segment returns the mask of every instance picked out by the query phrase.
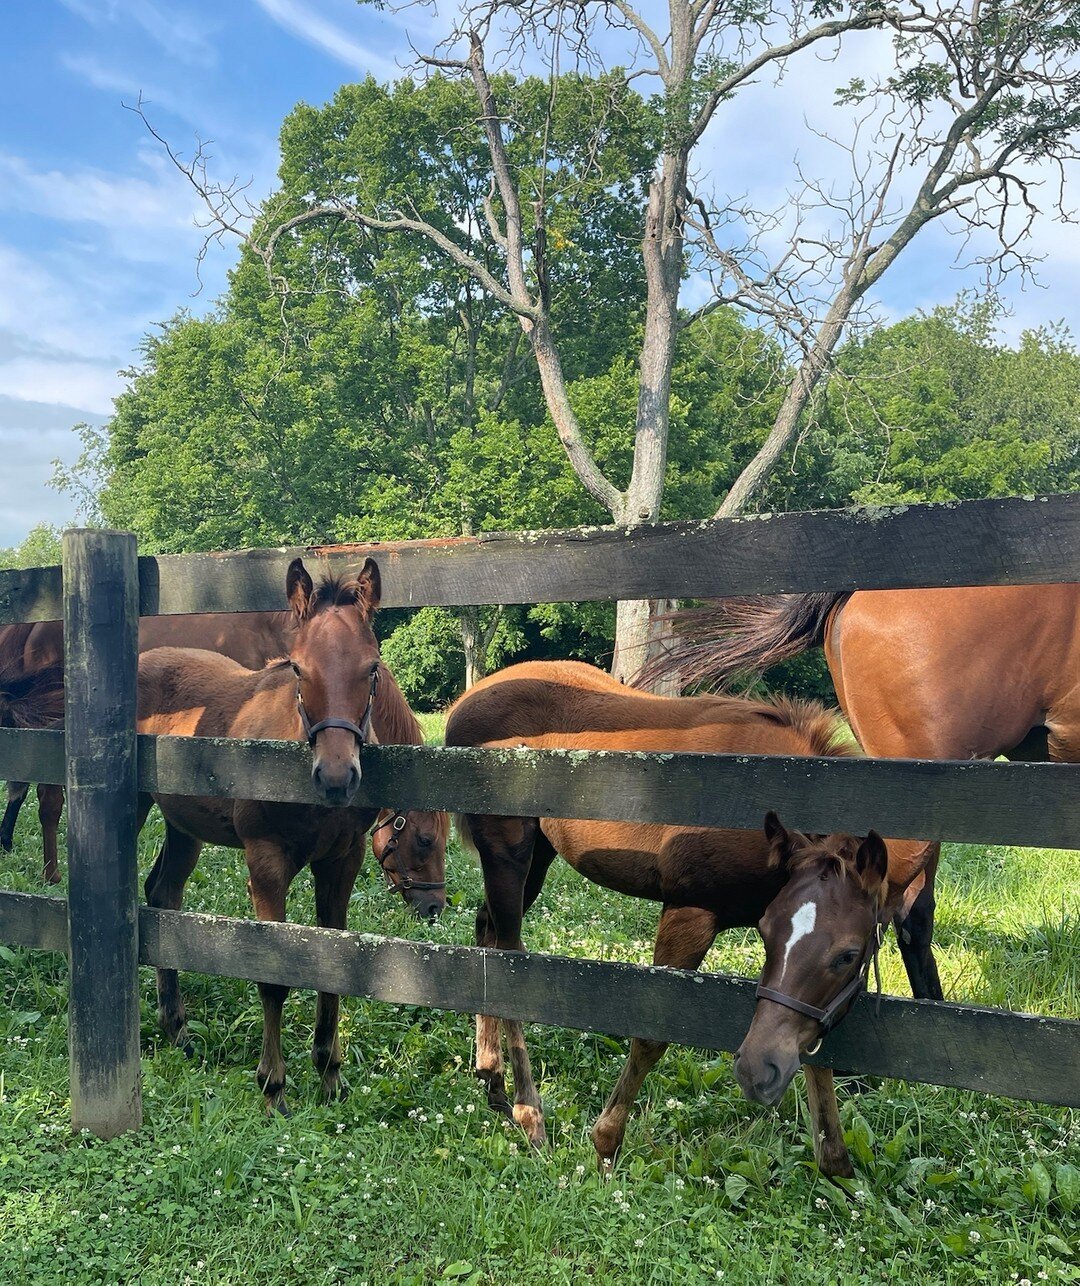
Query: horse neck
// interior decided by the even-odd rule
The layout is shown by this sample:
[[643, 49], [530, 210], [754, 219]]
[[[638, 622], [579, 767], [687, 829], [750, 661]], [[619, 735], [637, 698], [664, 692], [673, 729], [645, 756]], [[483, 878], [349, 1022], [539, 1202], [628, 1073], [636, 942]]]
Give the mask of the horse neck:
[[424, 735], [419, 723], [404, 697], [392, 673], [386, 666], [382, 664], [379, 684], [374, 704], [373, 721], [376, 734], [381, 744], [424, 745]]

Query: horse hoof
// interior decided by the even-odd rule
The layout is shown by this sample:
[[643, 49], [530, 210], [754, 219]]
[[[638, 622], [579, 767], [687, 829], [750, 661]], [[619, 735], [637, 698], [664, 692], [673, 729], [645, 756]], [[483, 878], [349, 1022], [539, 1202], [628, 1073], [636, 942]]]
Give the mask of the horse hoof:
[[5, 836], [0, 836], [0, 847], [4, 852], [11, 853], [13, 850], [13, 841], [11, 837]]
[[[58, 871], [54, 871], [50, 872], [46, 871], [44, 874], [44, 882], [51, 885], [55, 885], [61, 883], [61, 877]], [[9, 847], [6, 851], [11, 851]]]
[[286, 1119], [291, 1119], [292, 1113], [283, 1094], [272, 1097], [266, 1097], [265, 1102], [265, 1107], [267, 1115], [271, 1117], [278, 1115]]
[[516, 1104], [512, 1110], [512, 1118], [525, 1133], [529, 1143], [535, 1150], [542, 1150], [548, 1142], [542, 1112], [540, 1108], [524, 1104]]
[[320, 1094], [321, 1102], [325, 1105], [337, 1102], [343, 1102], [348, 1098], [350, 1091], [350, 1086], [343, 1076], [330, 1083], [324, 1082], [321, 1087]]

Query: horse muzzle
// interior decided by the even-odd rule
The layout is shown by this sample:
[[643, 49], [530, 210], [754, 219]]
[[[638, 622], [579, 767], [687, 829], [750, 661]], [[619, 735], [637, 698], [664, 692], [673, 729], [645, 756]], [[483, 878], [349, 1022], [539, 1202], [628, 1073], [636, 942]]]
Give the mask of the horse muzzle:
[[362, 776], [359, 758], [339, 765], [331, 765], [320, 760], [315, 762], [312, 769], [312, 782], [316, 792], [323, 803], [332, 807], [344, 807], [351, 803], [359, 788]]

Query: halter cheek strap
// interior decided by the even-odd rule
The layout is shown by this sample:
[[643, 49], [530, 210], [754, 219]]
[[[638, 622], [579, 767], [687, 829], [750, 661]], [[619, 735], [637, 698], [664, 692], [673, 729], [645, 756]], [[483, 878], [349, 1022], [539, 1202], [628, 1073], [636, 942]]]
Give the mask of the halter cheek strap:
[[398, 877], [397, 883], [393, 880], [387, 870], [384, 862], [379, 863], [387, 882], [387, 892], [398, 892], [403, 895], [412, 890], [428, 891], [446, 889], [446, 881], [418, 881], [413, 879], [411, 875], [404, 867], [398, 848], [398, 837], [405, 828], [409, 820], [405, 814], [399, 812], [391, 815], [372, 828], [371, 835], [386, 826], [392, 824], [393, 831], [384, 848], [384, 855], [389, 854], [393, 861]]
[[838, 1021], [838, 1013], [864, 989], [871, 964], [874, 968], [876, 991], [879, 1008], [881, 989], [878, 954], [883, 938], [883, 923], [878, 919], [866, 944], [855, 975], [824, 1008], [815, 1006], [798, 998], [759, 984], [756, 990], [756, 998], [769, 1000], [816, 1020], [822, 1026], [819, 1038], [813, 1048], [806, 1051], [809, 1056], [817, 1052], [824, 1037]]
[[327, 728], [341, 728], [353, 733], [362, 748], [370, 742], [374, 700], [376, 696], [379, 677], [379, 668], [377, 663], [372, 671], [368, 700], [359, 725], [350, 720], [336, 717], [330, 717], [313, 724], [304, 706], [298, 678], [296, 696], [298, 713], [309, 745], [313, 744], [318, 733]]

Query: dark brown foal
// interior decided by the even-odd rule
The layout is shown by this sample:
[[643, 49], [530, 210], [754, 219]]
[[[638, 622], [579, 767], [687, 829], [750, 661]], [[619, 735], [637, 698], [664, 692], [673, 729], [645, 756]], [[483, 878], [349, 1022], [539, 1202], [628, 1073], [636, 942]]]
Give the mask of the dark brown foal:
[[[659, 903], [663, 907], [654, 950], [654, 964], [698, 969], [721, 928], [755, 925], [778, 897], [783, 907], [792, 866], [777, 829], [771, 834], [650, 824], [471, 814], [461, 820], [462, 835], [476, 847], [483, 867], [486, 900], [477, 917], [477, 945], [522, 951], [521, 920], [539, 894], [556, 852], [593, 882]], [[746, 701], [728, 697], [662, 698], [629, 690], [601, 671], [573, 662], [534, 662], [512, 667], [479, 682], [453, 706], [447, 725], [446, 744], [649, 751], [695, 751], [803, 755], [845, 754], [837, 718], [812, 703]], [[477, 1019], [477, 1074], [487, 1087], [489, 1105], [519, 1122], [534, 1145], [545, 1141], [543, 1118], [520, 1022], [502, 1020], [514, 1075], [514, 1105], [506, 1097], [498, 1019], [482, 1016]], [[643, 1080], [666, 1046], [635, 1039], [625, 1071], [592, 1135], [601, 1167], [610, 1167], [622, 1142], [627, 1116]], [[824, 1170], [844, 1174], [846, 1152], [838, 1126], [830, 1072], [807, 1068], [815, 1111], [815, 1151]], [[820, 918], [863, 948], [876, 921], [867, 921], [868, 887], [860, 880], [829, 880], [836, 900]], [[846, 835], [814, 841], [824, 875], [868, 859], [862, 843]], [[857, 961], [847, 970], [823, 972], [817, 982], [826, 991], [833, 981], [845, 985], [860, 969]], [[879, 875], [872, 891], [878, 895], [885, 888]], [[790, 842], [802, 854], [809, 841]]]

